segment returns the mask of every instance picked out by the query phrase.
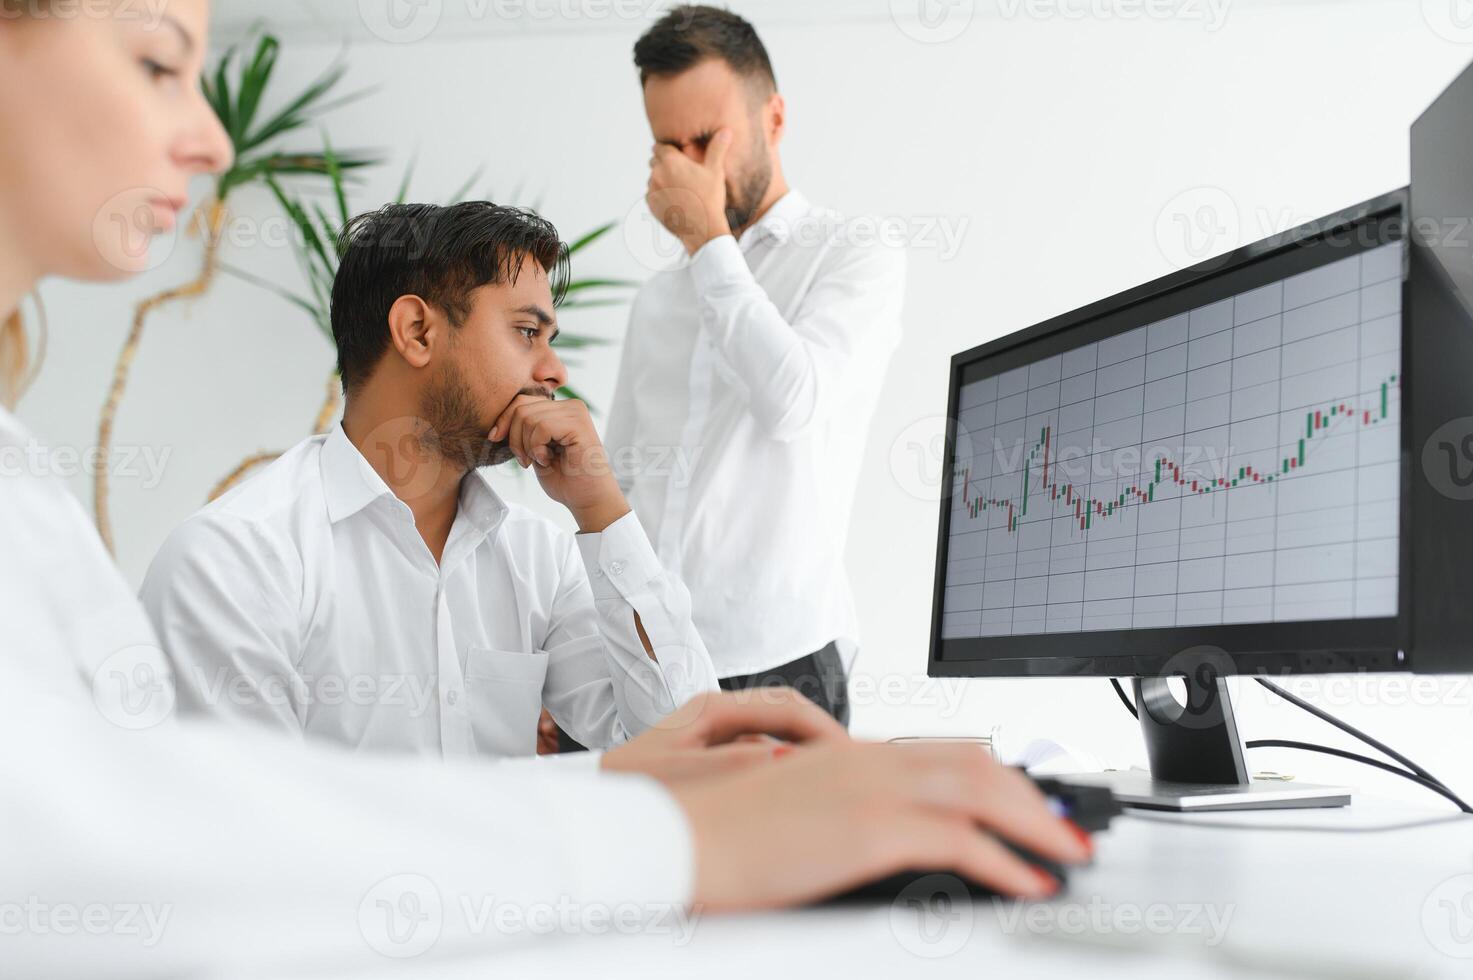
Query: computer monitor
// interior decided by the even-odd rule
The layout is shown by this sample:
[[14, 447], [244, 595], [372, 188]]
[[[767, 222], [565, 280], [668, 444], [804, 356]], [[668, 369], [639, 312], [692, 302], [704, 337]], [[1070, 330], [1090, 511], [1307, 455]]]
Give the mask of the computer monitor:
[[1242, 669], [1402, 668], [1399, 632], [1403, 360], [1404, 195], [1391, 195], [1331, 220], [1334, 233], [1294, 235], [1128, 293], [961, 354], [953, 362], [947, 468], [952, 481], [941, 520], [934, 665], [973, 674], [1152, 674], [1184, 649], [1206, 644], [1221, 648]]
[[1345, 790], [1249, 780], [1224, 677], [1236, 674], [1370, 671], [1473, 672], [1473, 111], [1472, 66], [1412, 126], [1410, 186], [956, 355], [952, 360], [929, 664], [932, 676], [1130, 676], [1152, 772], [1105, 776], [1125, 803], [1173, 809], [1223, 809], [1337, 805], [1349, 801]]
[[[1398, 192], [960, 354], [951, 363], [948, 434], [930, 664], [933, 674], [970, 676], [1131, 676], [1156, 782], [1119, 788], [1126, 801], [1171, 807], [1329, 805], [1347, 802], [1344, 790], [1255, 785], [1248, 778], [1223, 677], [1258, 671], [1396, 670], [1407, 666], [1402, 613], [1407, 607], [1404, 471], [1407, 194]], [[1184, 678], [1185, 704], [1168, 693], [1169, 677]]]
[[1224, 677], [1235, 674], [1371, 671], [1473, 672], [1473, 112], [1472, 67], [1419, 118], [1411, 133], [1412, 185], [960, 354], [952, 359], [929, 669], [932, 676], [1130, 676], [1152, 773], [1109, 776], [1124, 802], [1174, 810], [1340, 805], [1345, 790], [1249, 780]]

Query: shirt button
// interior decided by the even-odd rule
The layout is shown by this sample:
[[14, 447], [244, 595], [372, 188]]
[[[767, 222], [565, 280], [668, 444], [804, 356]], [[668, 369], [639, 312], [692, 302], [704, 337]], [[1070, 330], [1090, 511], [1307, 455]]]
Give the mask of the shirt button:
[[447, 703], [453, 707], [458, 702], [459, 694], [458, 690], [450, 690], [447, 695]]
[[619, 559], [610, 564], [609, 571], [616, 576], [622, 575], [625, 567], [625, 563]]

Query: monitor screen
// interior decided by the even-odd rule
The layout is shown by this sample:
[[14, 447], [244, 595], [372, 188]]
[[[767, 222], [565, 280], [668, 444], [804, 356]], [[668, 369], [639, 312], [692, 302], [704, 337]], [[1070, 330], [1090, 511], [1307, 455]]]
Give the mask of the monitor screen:
[[[1025, 343], [1007, 346], [954, 368], [952, 409], [957, 428], [949, 446], [937, 638], [956, 659], [999, 659], [1164, 654], [1191, 642], [1214, 643], [1229, 651], [1260, 652], [1314, 647], [1310, 624], [1394, 623], [1398, 612], [1404, 244], [1380, 226], [1368, 226], [1342, 240], [1307, 243], [1196, 279], [1186, 287], [1094, 315]], [[1364, 639], [1395, 644], [1391, 632], [1369, 630]], [[1018, 672], [1054, 672], [1042, 663]]]

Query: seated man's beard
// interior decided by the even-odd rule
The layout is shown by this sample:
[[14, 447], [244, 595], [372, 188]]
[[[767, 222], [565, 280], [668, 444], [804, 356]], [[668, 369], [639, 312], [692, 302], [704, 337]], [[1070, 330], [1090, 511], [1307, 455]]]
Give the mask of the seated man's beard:
[[[514, 458], [506, 438], [493, 442], [488, 439], [489, 425], [480, 418], [473, 395], [459, 368], [448, 365], [441, 370], [439, 378], [429, 386], [422, 399], [420, 414], [429, 427], [421, 436], [421, 441], [427, 450], [437, 453], [448, 462], [468, 470], [481, 467], [500, 465]], [[528, 387], [518, 393], [551, 398], [555, 396], [544, 388]]]
[[729, 189], [726, 212], [729, 228], [738, 235], [752, 223], [770, 186], [772, 175], [771, 165], [765, 154], [756, 157], [758, 161], [753, 171], [740, 180], [734, 188]]

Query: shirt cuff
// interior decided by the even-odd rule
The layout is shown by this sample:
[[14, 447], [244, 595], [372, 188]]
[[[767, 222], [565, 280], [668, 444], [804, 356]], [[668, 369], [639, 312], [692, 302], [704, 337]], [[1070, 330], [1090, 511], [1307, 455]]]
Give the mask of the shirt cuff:
[[596, 600], [625, 598], [641, 590], [651, 581], [665, 573], [635, 513], [631, 511], [598, 533], [579, 534], [575, 536]]
[[706, 243], [693, 255], [689, 267], [698, 298], [709, 292], [721, 286], [743, 282], [755, 282], [744, 255], [736, 239], [730, 235], [722, 235]]

